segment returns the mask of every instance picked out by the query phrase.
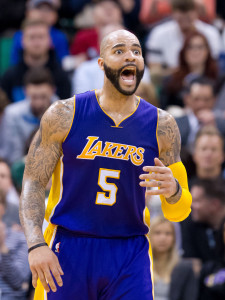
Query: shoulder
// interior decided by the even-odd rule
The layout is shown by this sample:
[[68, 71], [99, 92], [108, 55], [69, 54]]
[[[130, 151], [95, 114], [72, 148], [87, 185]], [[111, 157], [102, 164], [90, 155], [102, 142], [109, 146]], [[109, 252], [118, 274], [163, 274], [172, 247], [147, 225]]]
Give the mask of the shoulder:
[[161, 24], [156, 26], [152, 31], [150, 34], [150, 35], [152, 34], [165, 36], [169, 33], [175, 31], [176, 31], [176, 24], [174, 20], [169, 20], [171, 21], [167, 21]]
[[18, 76], [19, 73], [21, 75], [20, 65], [16, 64], [17, 65], [12, 66], [7, 69], [3, 75], [2, 79], [3, 78], [4, 79], [5, 78], [14, 77]]
[[67, 133], [71, 125], [73, 119], [74, 111], [74, 97], [64, 100], [59, 100], [53, 103], [45, 113], [42, 118], [41, 121], [41, 126], [43, 131], [48, 132], [48, 135], [51, 136], [55, 137], [58, 139], [63, 140]]
[[219, 33], [217, 29], [213, 26], [209, 24], [199, 20], [197, 20], [195, 24], [196, 24], [196, 28], [202, 32], [207, 35], [214, 36], [215, 36], [219, 37]]
[[59, 38], [67, 40], [66, 37], [66, 35], [60, 30], [54, 27], [51, 27], [50, 32], [50, 36], [51, 34], [52, 38]]
[[80, 66], [78, 66], [77, 70], [75, 72], [76, 75], [76, 72], [83, 71], [90, 73], [90, 72], [94, 72], [99, 71], [103, 73], [100, 69], [98, 65], [98, 58], [94, 58], [94, 59], [87, 61], [83, 62]]
[[173, 116], [167, 112], [163, 110], [158, 108], [158, 129], [163, 129], [161, 128], [168, 129], [169, 131], [170, 127], [171, 126], [176, 126], [176, 122]]
[[4, 112], [5, 115], [8, 116], [20, 116], [22, 114], [26, 113], [29, 109], [29, 102], [27, 100], [23, 100], [18, 102], [9, 104], [6, 108]]
[[157, 130], [158, 138], [163, 138], [164, 142], [167, 142], [167, 139], [164, 138], [167, 137], [169, 141], [172, 135], [173, 136], [177, 134], [179, 135], [179, 131], [177, 125], [177, 124], [173, 116], [167, 112], [163, 110], [158, 108], [158, 126]]

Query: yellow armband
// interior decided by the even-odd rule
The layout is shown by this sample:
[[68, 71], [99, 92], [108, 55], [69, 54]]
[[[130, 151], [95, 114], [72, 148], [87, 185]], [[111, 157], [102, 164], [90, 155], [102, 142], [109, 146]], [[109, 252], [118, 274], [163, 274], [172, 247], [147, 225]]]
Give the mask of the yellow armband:
[[189, 191], [188, 186], [187, 175], [186, 170], [182, 162], [178, 162], [168, 166], [171, 170], [173, 174], [174, 178], [176, 178], [181, 186], [182, 190], [181, 198], [175, 204], [171, 204], [167, 202], [164, 196], [160, 196], [162, 204], [161, 205], [164, 216], [167, 219], [174, 222], [178, 222], [182, 221], [187, 218], [191, 211], [192, 196], [191, 195]]

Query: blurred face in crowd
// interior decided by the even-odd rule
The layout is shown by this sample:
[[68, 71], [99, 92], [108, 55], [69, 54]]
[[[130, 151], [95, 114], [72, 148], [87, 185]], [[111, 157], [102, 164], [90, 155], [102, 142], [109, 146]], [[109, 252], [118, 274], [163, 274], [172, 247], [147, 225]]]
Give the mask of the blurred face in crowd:
[[213, 92], [213, 88], [209, 85], [204, 85], [197, 83], [193, 83], [195, 84], [192, 84], [189, 95], [187, 97], [187, 104], [190, 109], [191, 107], [191, 109], [196, 116], [200, 110], [212, 110], [214, 106], [215, 102], [215, 98]]
[[4, 193], [8, 193], [12, 186], [11, 176], [11, 172], [9, 166], [4, 162], [0, 162], [0, 188]]
[[120, 9], [117, 4], [112, 1], [106, 1], [108, 0], [104, 1], [100, 2], [102, 3], [97, 4], [95, 8], [94, 9], [94, 16], [95, 24], [98, 26], [105, 26], [111, 24], [115, 24], [122, 23], [122, 14]]
[[221, 138], [217, 135], [207, 135], [207, 134], [200, 136], [197, 140], [195, 146], [193, 158], [196, 164], [198, 169], [204, 170], [205, 173], [208, 172], [210, 176], [210, 171], [213, 175], [214, 174], [213, 170], [216, 170], [221, 171], [221, 167], [224, 160], [223, 144]]
[[213, 201], [208, 199], [205, 194], [203, 188], [196, 185], [195, 185], [191, 188], [192, 200], [192, 219], [197, 222], [209, 223], [210, 220], [212, 215], [213, 209], [214, 204]]
[[39, 85], [32, 84], [28, 84], [26, 87], [26, 95], [29, 100], [30, 100], [30, 104], [32, 112], [36, 117], [40, 119], [44, 113], [48, 108], [51, 104], [51, 101], [54, 94], [54, 88], [50, 85], [46, 83], [42, 83], [44, 84], [37, 84]]
[[23, 39], [23, 45], [25, 52], [34, 58], [38, 58], [42, 56], [47, 54], [50, 48], [50, 39], [48, 27], [43, 24], [43, 25], [39, 24], [39, 25], [30, 26], [25, 28], [24, 30]]
[[155, 253], [161, 254], [164, 253], [169, 252], [173, 246], [175, 242], [174, 231], [172, 226], [174, 226], [167, 221], [160, 224], [154, 226], [154, 228], [151, 232], [151, 245], [154, 252]]
[[141, 47], [139, 42], [136, 36], [127, 31], [123, 30], [119, 30], [111, 33], [103, 42], [104, 46], [100, 47], [104, 49], [102, 57], [98, 60], [100, 68], [105, 72], [106, 77], [111, 83], [121, 94], [126, 95], [132, 95], [136, 90], [143, 76], [144, 70], [144, 61], [142, 55]]
[[179, 10], [175, 10], [173, 13], [173, 17], [174, 19], [178, 24], [183, 34], [187, 34], [194, 29], [194, 23], [197, 18], [197, 13], [195, 10], [191, 10], [187, 12], [183, 12]]
[[50, 27], [56, 24], [58, 17], [57, 11], [51, 5], [43, 3], [43, 4], [40, 5], [35, 9], [39, 10], [40, 16], [41, 16], [41, 20], [45, 20]]
[[192, 38], [189, 43], [187, 49], [185, 53], [185, 59], [190, 68], [192, 67], [205, 65], [206, 61], [208, 57], [208, 50], [204, 40], [201, 36], [196, 36]]

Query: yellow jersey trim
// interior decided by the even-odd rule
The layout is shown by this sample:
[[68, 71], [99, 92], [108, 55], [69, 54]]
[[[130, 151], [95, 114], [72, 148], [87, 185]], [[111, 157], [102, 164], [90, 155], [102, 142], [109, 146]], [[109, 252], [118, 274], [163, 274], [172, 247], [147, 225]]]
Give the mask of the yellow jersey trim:
[[117, 124], [116, 123], [114, 119], [101, 107], [98, 97], [96, 89], [95, 91], [95, 95], [100, 108], [101, 108], [102, 111], [114, 122], [115, 126], [112, 126], [110, 127], [123, 128], [118, 126], [125, 120], [131, 116], [135, 113], [140, 103], [140, 97], [138, 96], [137, 95], [138, 99], [138, 103], [134, 111], [129, 115], [123, 119]]
[[150, 273], [152, 285], [152, 294], [153, 300], [154, 300], [154, 281], [153, 266], [153, 258], [151, 245], [150, 240], [148, 235], [145, 235], [145, 236], [148, 241], [149, 245], [149, 249], [148, 253], [150, 262]]
[[47, 207], [45, 213], [45, 217], [46, 221], [50, 222], [51, 218], [54, 214], [55, 209], [60, 202], [62, 198], [63, 192], [63, 174], [64, 170], [63, 159], [64, 156], [62, 155], [59, 160], [55, 168], [54, 172], [52, 176], [52, 185], [48, 199]]
[[75, 105], [76, 101], [75, 98], [76, 98], [74, 94], [74, 109], [72, 123], [71, 121], [70, 127], [66, 135], [63, 140], [63, 144], [64, 143], [71, 130], [74, 120], [75, 114]]
[[159, 143], [158, 134], [158, 130], [159, 116], [159, 109], [157, 109], [157, 122], [156, 133], [156, 137], [158, 148], [158, 153], [160, 157], [160, 150]]

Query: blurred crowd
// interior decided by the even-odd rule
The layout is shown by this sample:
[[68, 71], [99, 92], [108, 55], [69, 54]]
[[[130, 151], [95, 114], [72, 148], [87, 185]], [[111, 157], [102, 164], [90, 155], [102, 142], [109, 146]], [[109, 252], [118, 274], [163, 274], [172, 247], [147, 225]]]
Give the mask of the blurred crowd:
[[[145, 63], [145, 73], [136, 94], [152, 104], [169, 112], [174, 116], [180, 129], [182, 146], [181, 157], [188, 173], [189, 187], [193, 197], [192, 212], [189, 218], [179, 224], [167, 221], [162, 215], [160, 198], [156, 196], [146, 199], [151, 215], [150, 237], [154, 262], [154, 282], [155, 300], [225, 300], [225, 166], [224, 162], [225, 140], [225, 1], [220, 0], [44, 0], [1, 0], [0, 17], [0, 300], [32, 300], [33, 291], [27, 257], [27, 245], [20, 225], [18, 209], [25, 161], [30, 143], [39, 126], [42, 115], [54, 101], [71, 97], [75, 94], [103, 87], [103, 72], [98, 68], [99, 46], [104, 36], [115, 30], [126, 29], [137, 35], [142, 46]], [[46, 188], [46, 200], [51, 186], [51, 181]]]

